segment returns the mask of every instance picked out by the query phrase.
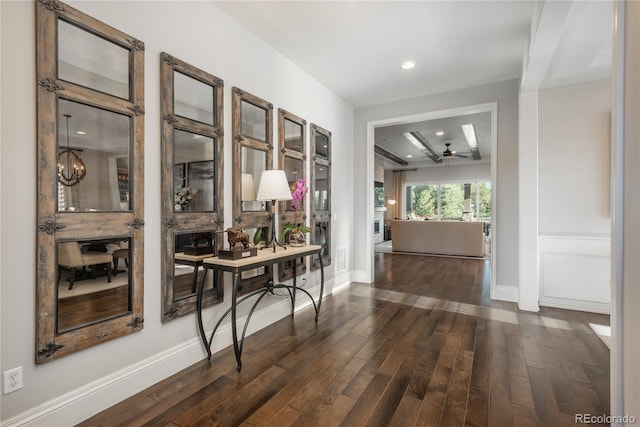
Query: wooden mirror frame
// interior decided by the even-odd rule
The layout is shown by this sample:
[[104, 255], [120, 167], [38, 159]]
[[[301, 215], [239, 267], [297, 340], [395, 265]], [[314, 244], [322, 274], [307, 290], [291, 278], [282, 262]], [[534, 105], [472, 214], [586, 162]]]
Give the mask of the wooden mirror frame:
[[[273, 165], [273, 105], [264, 100], [234, 86], [232, 93], [233, 156], [233, 220], [234, 226], [242, 228], [270, 227], [269, 209], [262, 211], [242, 211], [241, 182], [241, 153], [242, 147], [263, 151], [266, 153], [266, 170], [272, 169]], [[266, 141], [255, 139], [242, 134], [242, 102], [247, 102], [267, 111], [266, 132]]]
[[[36, 363], [43, 363], [142, 329], [143, 325], [144, 205], [144, 172], [143, 168], [144, 140], [144, 43], [109, 26], [61, 2], [48, 0], [40, 0], [36, 3], [37, 83], [37, 190], [38, 194], [37, 215], [36, 336]], [[57, 174], [57, 138], [58, 132], [57, 105], [60, 98], [119, 113], [131, 119], [129, 156], [130, 162], [130, 186], [131, 202], [129, 211], [99, 212], [57, 212], [58, 179]], [[119, 316], [58, 333], [57, 316], [57, 243], [66, 241], [107, 238], [118, 237], [131, 239], [130, 287], [129, 306], [131, 310]], [[129, 98], [124, 99], [59, 79], [57, 66], [58, 56], [57, 20], [63, 20], [129, 51]]]
[[[306, 148], [307, 122], [300, 117], [282, 109], [278, 109], [278, 146], [279, 150], [278, 159], [279, 168], [284, 170], [285, 162], [285, 158], [291, 158], [301, 161], [303, 165], [302, 174], [301, 178], [307, 178], [307, 161]], [[285, 139], [285, 125], [286, 119], [300, 126], [301, 130], [302, 147], [302, 151], [299, 151], [286, 148]], [[295, 212], [291, 211], [285, 211], [286, 206], [286, 202], [279, 202], [280, 222], [279, 232], [282, 232], [284, 223], [294, 221]], [[293, 277], [293, 271], [292, 262], [278, 264], [278, 276], [280, 281], [288, 280]], [[296, 275], [299, 276], [305, 273], [307, 268], [306, 262], [303, 257], [302, 262], [297, 262], [297, 270]], [[306, 199], [302, 204], [303, 210], [303, 214], [302, 218], [305, 223], [308, 216]], [[312, 193], [309, 193], [304, 199], [308, 198]], [[307, 185], [310, 189], [309, 183], [307, 179]]]
[[[313, 123], [310, 126], [310, 150], [313, 157], [313, 161], [311, 165], [310, 193], [311, 209], [311, 241], [315, 244], [321, 244], [317, 242], [316, 228], [318, 224], [327, 223], [327, 229], [325, 237], [328, 254], [323, 255], [323, 263], [325, 267], [331, 264], [331, 158], [332, 152], [331, 147], [332, 143], [331, 136], [331, 132]], [[315, 165], [326, 167], [328, 179], [327, 188], [327, 210], [320, 210], [315, 204], [315, 192], [316, 178]], [[316, 155], [317, 134], [323, 135], [328, 139], [327, 158], [321, 157]], [[315, 255], [312, 260], [311, 271], [314, 271], [320, 268], [320, 261]]]
[[[237, 87], [232, 87], [232, 116], [233, 150], [232, 154], [233, 168], [232, 174], [233, 200], [233, 226], [245, 229], [261, 228], [268, 233], [262, 235], [262, 240], [268, 241], [271, 233], [271, 220], [270, 210], [268, 206], [270, 202], [267, 202], [267, 208], [263, 211], [242, 211], [242, 186], [241, 153], [243, 147], [264, 151], [266, 155], [266, 163], [265, 170], [273, 169], [273, 105], [268, 102]], [[242, 101], [249, 103], [266, 110], [266, 137], [263, 141], [246, 136], [242, 134]], [[262, 286], [271, 275], [268, 266], [264, 273], [248, 279], [243, 279], [241, 284], [242, 294], [247, 293]], [[255, 188], [256, 194], [259, 188]]]
[[[223, 160], [223, 137], [224, 133], [223, 106], [223, 93], [224, 81], [164, 52], [161, 55], [161, 104], [162, 126], [162, 215], [163, 219], [162, 272], [162, 323], [195, 311], [197, 297], [195, 293], [187, 297], [175, 299], [174, 284], [174, 256], [176, 235], [180, 234], [215, 231], [222, 230], [224, 221], [223, 202], [224, 177]], [[213, 211], [192, 211], [176, 212], [174, 195], [174, 137], [175, 129], [205, 136], [214, 140], [215, 183]], [[175, 71], [214, 88], [213, 89], [214, 116], [212, 125], [193, 120], [175, 114], [175, 92], [174, 81]], [[214, 288], [203, 291], [203, 308], [223, 301], [222, 276], [213, 277]], [[221, 234], [214, 234], [214, 255], [221, 246]]]

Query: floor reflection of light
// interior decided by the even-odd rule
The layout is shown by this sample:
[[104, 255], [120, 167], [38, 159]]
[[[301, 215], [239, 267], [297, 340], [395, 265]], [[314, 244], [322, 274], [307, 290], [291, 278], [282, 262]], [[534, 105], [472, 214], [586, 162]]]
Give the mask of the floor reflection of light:
[[609, 349], [611, 348], [611, 327], [607, 325], [589, 323], [589, 325], [598, 336]]
[[[542, 321], [545, 327], [566, 330], [574, 330], [568, 321], [554, 318], [534, 313], [523, 312], [501, 308], [481, 306], [473, 304], [452, 301], [395, 291], [376, 288], [369, 285], [355, 285], [351, 287], [351, 291], [354, 295], [411, 306], [424, 309], [436, 309], [458, 313], [472, 315], [493, 320], [514, 324], [518, 324], [518, 316], [534, 316], [538, 321]], [[603, 325], [598, 325], [604, 328], [609, 328]], [[601, 335], [596, 331], [599, 336]]]

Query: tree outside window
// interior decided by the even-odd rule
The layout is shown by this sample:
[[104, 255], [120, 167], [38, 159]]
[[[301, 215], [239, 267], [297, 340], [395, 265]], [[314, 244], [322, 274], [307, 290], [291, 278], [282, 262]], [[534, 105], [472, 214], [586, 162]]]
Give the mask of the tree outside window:
[[[414, 186], [407, 186], [408, 204], [407, 202], [408, 219], [433, 220], [462, 220], [464, 207], [464, 191], [465, 183], [458, 183], [454, 184], [433, 184]], [[471, 198], [470, 205], [474, 220], [490, 222], [491, 216], [491, 184], [487, 182], [471, 182]]]
[[462, 219], [464, 204], [464, 184], [443, 184], [441, 187], [441, 195], [440, 199], [441, 203], [441, 210], [440, 214], [442, 220], [460, 220]]
[[487, 182], [482, 182], [478, 183], [473, 183], [471, 187], [471, 191], [473, 196], [474, 212], [476, 201], [475, 196], [477, 191], [476, 186], [479, 190], [478, 208], [478, 220], [486, 221], [490, 221], [491, 217], [491, 184]]
[[409, 214], [410, 219], [438, 219], [438, 185], [427, 185], [425, 186], [416, 186], [412, 187], [411, 196], [411, 211]]

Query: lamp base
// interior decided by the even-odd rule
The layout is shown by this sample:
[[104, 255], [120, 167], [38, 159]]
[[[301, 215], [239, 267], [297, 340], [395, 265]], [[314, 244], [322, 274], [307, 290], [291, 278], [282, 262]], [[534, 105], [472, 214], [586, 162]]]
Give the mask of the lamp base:
[[269, 242], [264, 246], [260, 248], [261, 250], [268, 247], [272, 247], [274, 252], [276, 252], [276, 247], [279, 246], [286, 250], [286, 247], [277, 240], [275, 226], [275, 206], [276, 200], [272, 200], [271, 213], [270, 217], [271, 223], [271, 238]]
[[[259, 249], [264, 249], [272, 247], [273, 248], [273, 252], [276, 252], [276, 247], [281, 247], [286, 250], [288, 248], [279, 242], [278, 241], [275, 235], [275, 231], [272, 232], [271, 240], [264, 246]], [[274, 229], [274, 227], [271, 228]]]

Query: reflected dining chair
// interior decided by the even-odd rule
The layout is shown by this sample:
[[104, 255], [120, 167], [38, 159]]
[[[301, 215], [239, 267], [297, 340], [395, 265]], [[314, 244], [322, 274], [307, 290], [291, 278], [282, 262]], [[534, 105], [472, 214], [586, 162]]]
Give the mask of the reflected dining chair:
[[[59, 284], [61, 277], [61, 266], [70, 270], [70, 279], [69, 290], [72, 290], [76, 276], [76, 268], [83, 268], [87, 266], [93, 266], [106, 264], [107, 268], [107, 272], [108, 282], [111, 283], [111, 269], [112, 255], [108, 253], [94, 252], [90, 251], [83, 253], [78, 242], [66, 242], [58, 244], [58, 272], [57, 283]], [[92, 279], [96, 279], [95, 268], [91, 268]]]
[[119, 246], [120, 248], [113, 251], [112, 255], [113, 265], [113, 275], [116, 276], [118, 271], [119, 260], [120, 258], [124, 259], [125, 266], [129, 269], [129, 253], [128, 242], [121, 242]]

